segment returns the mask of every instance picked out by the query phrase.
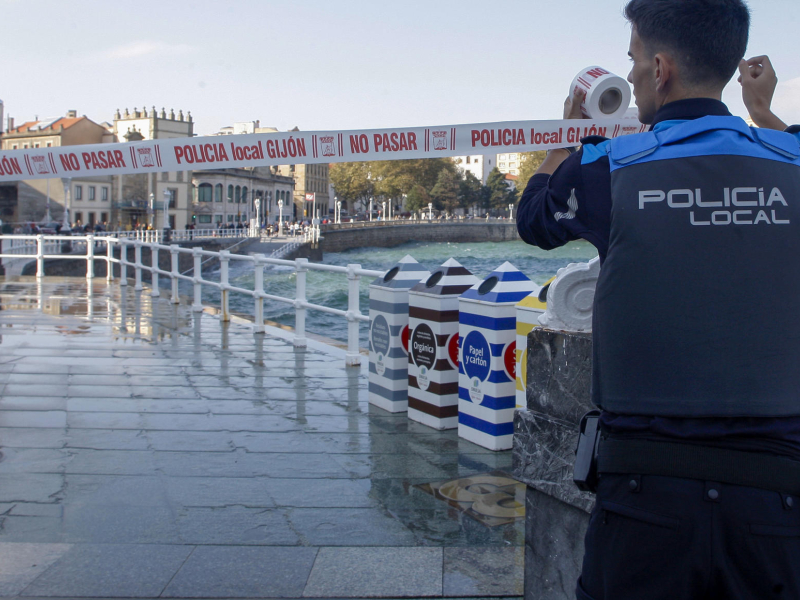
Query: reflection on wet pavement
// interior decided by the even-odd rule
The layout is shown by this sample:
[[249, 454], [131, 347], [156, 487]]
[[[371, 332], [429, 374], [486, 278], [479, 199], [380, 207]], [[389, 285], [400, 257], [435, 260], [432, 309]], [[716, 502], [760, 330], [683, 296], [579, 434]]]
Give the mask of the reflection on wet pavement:
[[[212, 313], [191, 313], [190, 308], [97, 279], [23, 278], [0, 284], [0, 542], [0, 559], [25, 551], [54, 558], [47, 571], [0, 572], [0, 595], [88, 595], [148, 595], [154, 587], [137, 587], [133, 571], [125, 582], [91, 581], [93, 548], [106, 543], [114, 548], [97, 560], [152, 569], [151, 578], [163, 577], [165, 595], [245, 597], [246, 561], [282, 560], [298, 547], [308, 548], [292, 576], [304, 582], [314, 568], [313, 587], [326, 595], [326, 566], [349, 561], [355, 547], [407, 548], [390, 568], [400, 587], [389, 586], [387, 594], [402, 595], [403, 565], [417, 565], [426, 548], [480, 548], [487, 559], [485, 572], [477, 568], [468, 588], [487, 595], [521, 595], [521, 547], [525, 536], [515, 482], [504, 477], [511, 467], [511, 453], [493, 453], [458, 438], [455, 431], [439, 432], [368, 405], [366, 367], [345, 368], [343, 351], [314, 344], [306, 349], [295, 349], [283, 331], [254, 335], [246, 323], [223, 324]], [[448, 580], [464, 585], [463, 557], [439, 552], [439, 588], [418, 595], [450, 595]], [[242, 577], [220, 570], [217, 578], [208, 575], [234, 556], [243, 556]], [[501, 583], [489, 573], [511, 548], [515, 550]], [[169, 548], [224, 546], [224, 550], [190, 555]], [[153, 546], [151, 555], [133, 552], [141, 543]], [[313, 560], [318, 547], [330, 549]], [[155, 568], [151, 557], [165, 556]], [[84, 567], [81, 584], [75, 573]]]

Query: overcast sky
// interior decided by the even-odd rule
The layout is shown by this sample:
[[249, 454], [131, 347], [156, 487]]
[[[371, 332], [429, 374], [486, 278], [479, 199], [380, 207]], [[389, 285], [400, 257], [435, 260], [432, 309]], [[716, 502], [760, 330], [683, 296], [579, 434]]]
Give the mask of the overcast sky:
[[[96, 121], [111, 121], [115, 110], [143, 106], [191, 111], [200, 136], [237, 121], [261, 120], [262, 126], [315, 130], [437, 125], [529, 119], [560, 118], [563, 101], [573, 76], [584, 67], [597, 64], [626, 77], [629, 29], [622, 15], [623, 0], [405, 0], [396, 3], [383, 0], [228, 0], [172, 0], [124, 2], [109, 0], [0, 0], [0, 98], [15, 122], [60, 115], [72, 108]], [[774, 107], [784, 121], [800, 123], [800, 54], [797, 50], [799, 0], [751, 0], [753, 26], [748, 56], [769, 53], [781, 79]], [[734, 113], [746, 116], [735, 80], [727, 87], [725, 99]]]

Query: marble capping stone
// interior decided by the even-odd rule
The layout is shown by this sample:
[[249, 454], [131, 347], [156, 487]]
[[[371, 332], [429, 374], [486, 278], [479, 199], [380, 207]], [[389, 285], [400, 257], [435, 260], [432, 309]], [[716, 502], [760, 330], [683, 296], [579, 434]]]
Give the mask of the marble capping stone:
[[538, 327], [528, 335], [528, 354], [526, 392], [527, 409], [567, 423], [577, 425], [584, 414], [593, 408], [590, 398], [592, 371], [592, 334], [567, 332], [550, 330]]
[[568, 424], [531, 411], [520, 410], [515, 413], [512, 464], [514, 478], [532, 488], [588, 513], [594, 504], [594, 494], [579, 491], [573, 481], [573, 465], [578, 433], [575, 425]]
[[535, 489], [528, 487], [526, 491], [526, 529], [524, 595], [525, 600], [571, 600], [575, 598], [576, 583], [581, 571], [584, 549], [584, 540], [589, 521], [589, 515], [582, 511], [553, 498]]
[[513, 476], [526, 485], [525, 600], [564, 600], [574, 598], [576, 581], [580, 573], [583, 554], [583, 540], [594, 501], [594, 495], [579, 491], [572, 480], [575, 451], [580, 418], [593, 407], [590, 400], [592, 361], [592, 335], [535, 328], [528, 336], [527, 391], [527, 407], [515, 413], [513, 447]]

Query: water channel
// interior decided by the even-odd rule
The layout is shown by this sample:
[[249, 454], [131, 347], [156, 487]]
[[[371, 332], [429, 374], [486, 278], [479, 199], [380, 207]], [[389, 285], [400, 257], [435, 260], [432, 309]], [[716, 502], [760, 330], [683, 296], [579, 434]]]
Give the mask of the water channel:
[[[551, 251], [544, 251], [519, 241], [497, 243], [439, 243], [413, 242], [390, 248], [361, 248], [338, 253], [325, 253], [325, 264], [339, 265], [358, 264], [367, 269], [387, 270], [406, 255], [410, 255], [432, 271], [449, 258], [454, 258], [482, 280], [504, 261], [509, 261], [540, 286], [553, 276], [558, 269], [575, 262], [585, 262], [598, 255], [596, 249], [587, 242], [579, 241]], [[308, 272], [307, 297], [310, 302], [343, 310], [347, 309], [347, 279], [342, 274]], [[341, 341], [346, 341], [347, 329], [346, 321], [317, 311], [309, 311], [306, 322], [308, 331]], [[287, 297], [295, 297], [295, 275], [289, 267], [270, 267], [265, 270], [264, 288], [267, 293]], [[265, 319], [289, 326], [294, 326], [294, 308], [287, 304], [267, 301], [264, 312]], [[251, 290], [254, 284], [252, 266], [234, 261], [231, 265], [230, 274], [231, 284]], [[232, 294], [230, 302], [231, 310], [239, 314], [253, 316], [253, 298]], [[361, 313], [368, 313], [370, 279], [361, 279]], [[219, 306], [219, 293], [204, 287], [204, 304]], [[361, 325], [361, 346], [367, 346], [367, 326]]]

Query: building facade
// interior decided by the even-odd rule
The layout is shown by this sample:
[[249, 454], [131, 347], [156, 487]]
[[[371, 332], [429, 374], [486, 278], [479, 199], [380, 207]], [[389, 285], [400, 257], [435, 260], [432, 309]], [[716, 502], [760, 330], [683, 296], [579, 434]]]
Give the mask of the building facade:
[[[125, 175], [115, 177], [115, 195], [116, 201], [114, 219], [116, 227], [121, 229], [151, 225], [155, 228], [164, 228], [164, 202], [168, 201], [168, 223], [171, 228], [184, 229], [192, 220], [192, 172], [178, 172]], [[123, 142], [190, 137], [194, 136], [194, 125], [190, 112], [185, 115], [181, 109], [177, 114], [171, 109], [168, 114], [163, 107], [159, 113], [154, 106], [151, 110], [134, 108], [131, 112], [126, 108], [122, 114], [117, 109], [111, 129], [114, 141]]]
[[468, 172], [474, 176], [485, 186], [489, 174], [497, 165], [497, 155], [473, 155], [471, 156], [463, 156], [453, 157], [453, 161], [463, 176]]
[[[196, 228], [201, 229], [235, 225], [240, 222], [247, 224], [250, 219], [256, 218], [255, 200], [259, 199], [260, 207], [258, 213], [262, 225], [277, 222], [282, 211], [284, 221], [291, 217], [294, 182], [292, 178], [278, 174], [273, 167], [249, 167], [243, 168], [194, 171], [192, 180], [194, 224]], [[278, 200], [283, 201], [284, 209], [280, 211]]]
[[[26, 180], [3, 185], [0, 191], [0, 219], [11, 223], [64, 221], [64, 206], [69, 208], [69, 224], [93, 225], [100, 223], [108, 223], [112, 221], [113, 204], [112, 200], [113, 180], [111, 176], [99, 177]], [[113, 140], [108, 129], [84, 116], [78, 116], [76, 111], [70, 109], [64, 117], [60, 117], [30, 121], [8, 130], [2, 137], [2, 149], [13, 150], [107, 143]]]

